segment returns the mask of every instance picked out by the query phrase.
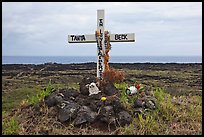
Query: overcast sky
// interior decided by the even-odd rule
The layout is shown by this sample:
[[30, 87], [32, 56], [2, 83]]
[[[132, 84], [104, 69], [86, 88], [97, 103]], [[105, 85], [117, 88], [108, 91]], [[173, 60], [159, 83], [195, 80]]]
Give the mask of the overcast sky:
[[26, 3], [22, 2], [2, 2], [2, 55], [5, 56], [96, 56], [97, 47], [95, 43], [87, 43], [81, 44], [73, 43], [69, 44], [67, 38], [68, 34], [94, 34], [96, 29], [97, 9], [105, 9], [105, 30], [107, 30], [111, 33], [135, 33], [136, 42], [130, 42], [112, 43], [112, 48], [110, 52], [110, 56], [195, 56], [202, 56], [202, 2], [163, 2], [165, 3], [157, 2], [130, 2], [126, 3], [114, 2], [65, 2], [43, 2], [30, 2]]

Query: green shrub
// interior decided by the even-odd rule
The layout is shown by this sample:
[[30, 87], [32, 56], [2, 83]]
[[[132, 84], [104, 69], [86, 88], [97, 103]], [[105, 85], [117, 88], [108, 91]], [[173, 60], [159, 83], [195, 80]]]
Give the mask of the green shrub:
[[28, 97], [28, 100], [29, 104], [34, 105], [36, 105], [46, 97], [50, 95], [54, 90], [54, 88], [52, 84], [51, 85], [51, 80], [50, 80], [46, 88], [43, 89], [38, 93], [34, 96]]

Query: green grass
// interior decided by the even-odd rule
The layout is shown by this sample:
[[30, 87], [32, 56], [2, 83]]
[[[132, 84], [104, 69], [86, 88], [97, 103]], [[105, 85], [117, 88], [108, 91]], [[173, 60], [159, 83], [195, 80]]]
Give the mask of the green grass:
[[[118, 134], [128, 135], [132, 134], [137, 135], [160, 135], [183, 134], [202, 134], [202, 97], [197, 95], [195, 96], [174, 96], [170, 94], [163, 88], [157, 88], [152, 88], [151, 91], [152, 95], [157, 99], [156, 110], [143, 111], [144, 113], [135, 115], [131, 124], [127, 125], [123, 127], [118, 127]], [[3, 93], [8, 95], [2, 95], [2, 117], [3, 115], [2, 124], [2, 134], [18, 134], [19, 130], [19, 124], [15, 116], [8, 118], [7, 117], [10, 111], [15, 105], [19, 105], [21, 101], [29, 95], [30, 99], [29, 104], [34, 104], [32, 105], [38, 104], [40, 100], [51, 93], [53, 88], [55, 89], [66, 88], [72, 88], [79, 89], [79, 84], [77, 83], [60, 84], [56, 83], [49, 83], [43, 87], [47, 88], [43, 91], [41, 86], [35, 86], [35, 88], [28, 88], [26, 87], [17, 89], [11, 92]], [[134, 109], [133, 104], [138, 97], [137, 95], [127, 96], [125, 89], [131, 85], [126, 84], [128, 83], [123, 82], [119, 84], [114, 84], [121, 92], [120, 100], [127, 110], [128, 110], [134, 114]]]
[[[37, 101], [41, 98], [37, 94], [43, 93], [41, 94], [44, 94], [42, 90], [45, 86], [46, 87], [49, 82], [49, 80], [47, 80], [47, 82], [48, 83], [44, 82], [41, 84], [36, 85], [34, 82], [29, 82], [22, 84], [24, 85], [19, 85], [23, 82], [21, 81], [17, 84], [20, 86], [16, 87], [10, 87], [9, 91], [7, 88], [6, 92], [2, 92], [2, 110], [10, 112], [15, 108], [18, 108], [22, 101], [26, 99], [29, 99], [30, 104], [36, 104], [40, 101]], [[73, 88], [77, 90], [79, 89], [79, 83], [74, 82], [70, 82], [65, 84], [66, 83], [56, 83], [52, 82], [52, 87], [55, 89], [72, 88]], [[18, 79], [17, 81], [19, 81]]]
[[59, 89], [68, 88], [72, 88], [78, 90], [80, 87], [79, 83], [73, 82], [71, 82], [66, 84], [56, 83], [52, 84], [55, 89]]
[[51, 82], [51, 78], [47, 86], [46, 87], [46, 88], [40, 90], [37, 94], [33, 96], [29, 96], [28, 99], [28, 103], [32, 105], [36, 105], [41, 101], [45, 98], [44, 97], [48, 96], [55, 90], [53, 89], [57, 89], [68, 88], [79, 89], [79, 84], [77, 83], [70, 83], [66, 85], [67, 84], [52, 84]]
[[28, 103], [35, 106], [35, 105], [40, 104], [38, 103], [44, 99], [44, 98], [48, 96], [54, 91], [54, 87], [51, 83], [51, 80], [50, 80], [47, 86], [46, 87], [46, 88], [40, 90], [40, 92], [33, 96], [29, 96], [28, 99]]
[[[173, 96], [168, 93], [164, 90], [164, 89], [156, 87], [158, 88], [153, 88], [152, 92], [154, 97], [157, 99], [156, 110], [146, 111], [145, 111], [141, 114], [137, 114], [134, 118], [131, 124], [124, 127], [120, 127], [119, 130], [120, 130], [120, 134], [125, 134], [130, 135], [128, 134], [149, 135], [160, 135], [183, 134], [201, 134], [202, 132], [201, 126], [202, 122], [202, 97], [200, 96], [181, 96], [177, 97]], [[127, 86], [124, 82], [120, 85], [115, 85], [118, 87], [123, 90], [121, 94], [121, 98], [120, 98], [123, 105], [128, 109], [131, 109], [128, 111], [134, 111], [134, 107], [131, 107], [134, 100], [134, 96], [132, 96], [133, 98], [127, 97], [127, 95], [123, 92], [126, 86]], [[178, 105], [175, 101], [181, 102], [182, 103]], [[135, 99], [137, 98], [136, 96]]]
[[[198, 68], [194, 68], [184, 69], [178, 70], [180, 71], [168, 69], [169, 70], [157, 70], [151, 69], [147, 70], [129, 69], [124, 69], [124, 70], [127, 75], [128, 79], [126, 82], [131, 83], [135, 81], [137, 81], [146, 85], [152, 86], [155, 87], [162, 87], [166, 89], [170, 94], [175, 95], [181, 96], [182, 95], [187, 95], [190, 93], [192, 93], [194, 95], [202, 95], [202, 89], [199, 83], [202, 81], [202, 77], [201, 73], [197, 72], [195, 72], [196, 69], [200, 69]], [[154, 77], [156, 76], [157, 78], [155, 79]], [[171, 89], [176, 90], [172, 92], [173, 91]]]
[[120, 83], [121, 84], [116, 83], [114, 84], [116, 88], [120, 90], [121, 92], [120, 97], [120, 101], [125, 108], [129, 108], [129, 110], [132, 106], [132, 104], [128, 103], [129, 101], [128, 95], [126, 93], [126, 89], [129, 87], [128, 84], [127, 84], [124, 82]]
[[32, 88], [24, 87], [11, 90], [11, 91], [4, 93], [2, 93], [2, 110], [6, 111], [10, 111], [9, 112], [14, 108], [18, 108], [22, 100], [28, 98], [26, 97], [36, 95], [37, 91], [40, 90], [41, 87], [39, 86], [35, 86]]
[[15, 117], [10, 118], [12, 119], [7, 119], [2, 121], [2, 134], [11, 135], [17, 135], [20, 129], [19, 126], [19, 124]]

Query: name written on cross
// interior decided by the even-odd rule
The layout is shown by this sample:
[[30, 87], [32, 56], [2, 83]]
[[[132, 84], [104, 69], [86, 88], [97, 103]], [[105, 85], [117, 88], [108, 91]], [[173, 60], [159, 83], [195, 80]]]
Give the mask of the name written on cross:
[[74, 41], [86, 41], [85, 35], [70, 35], [70, 36], [73, 42]]

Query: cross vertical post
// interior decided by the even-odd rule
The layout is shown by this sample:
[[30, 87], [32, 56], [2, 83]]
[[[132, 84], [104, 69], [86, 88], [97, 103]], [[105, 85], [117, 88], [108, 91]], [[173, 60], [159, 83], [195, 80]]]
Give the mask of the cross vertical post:
[[97, 10], [97, 35], [100, 35], [97, 37], [96, 35], [97, 43], [97, 77], [101, 78], [99, 79], [102, 80], [102, 75], [104, 71], [105, 67], [104, 61], [105, 49], [105, 42], [104, 44], [105, 40], [104, 27], [104, 10]]

